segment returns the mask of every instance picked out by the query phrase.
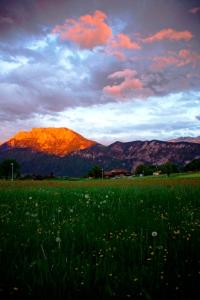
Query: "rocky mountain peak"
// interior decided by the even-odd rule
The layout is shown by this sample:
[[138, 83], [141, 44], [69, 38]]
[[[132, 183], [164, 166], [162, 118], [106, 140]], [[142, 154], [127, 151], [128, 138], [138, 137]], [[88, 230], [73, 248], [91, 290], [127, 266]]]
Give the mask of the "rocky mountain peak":
[[95, 142], [87, 139], [82, 136], [74, 131], [67, 128], [33, 128], [29, 131], [20, 131], [15, 135], [6, 143], [8, 147], [13, 148], [30, 148], [31, 150], [59, 156], [64, 156], [72, 152], [80, 150], [86, 149], [96, 144]]

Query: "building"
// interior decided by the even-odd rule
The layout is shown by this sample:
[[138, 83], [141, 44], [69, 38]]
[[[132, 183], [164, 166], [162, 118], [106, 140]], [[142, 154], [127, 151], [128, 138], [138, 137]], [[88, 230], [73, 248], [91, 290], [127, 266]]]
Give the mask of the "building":
[[161, 171], [155, 171], [157, 172], [153, 172], [153, 176], [159, 176], [161, 173]]
[[104, 174], [104, 178], [120, 177], [128, 176], [132, 175], [131, 172], [130, 172], [125, 169], [114, 169], [110, 171], [105, 171]]

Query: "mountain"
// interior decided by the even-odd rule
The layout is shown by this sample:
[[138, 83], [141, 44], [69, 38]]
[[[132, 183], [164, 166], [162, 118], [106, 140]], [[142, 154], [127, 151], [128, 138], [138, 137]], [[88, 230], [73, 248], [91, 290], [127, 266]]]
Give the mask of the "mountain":
[[200, 144], [200, 136], [196, 137], [182, 137], [174, 139], [169, 140], [169, 142], [177, 142], [175, 143], [179, 142], [183, 142], [196, 143]]
[[8, 142], [4, 143], [4, 148], [12, 149], [19, 148], [28, 148], [33, 151], [42, 152], [48, 154], [59, 156], [64, 156], [72, 152], [79, 150], [85, 149], [95, 144], [96, 143], [85, 138], [79, 134], [69, 129], [65, 128], [34, 128], [30, 131], [22, 131], [18, 133], [12, 138]]
[[150, 141], [136, 141], [124, 143], [120, 142], [116, 142], [106, 147], [98, 144], [83, 151], [79, 151], [78, 153], [72, 153], [71, 156], [78, 155], [83, 158], [92, 159], [96, 162], [103, 166], [107, 169], [114, 168], [126, 168], [130, 171], [132, 171], [140, 164], [147, 164], [160, 165], [168, 161], [170, 161], [180, 166], [184, 165], [192, 160], [196, 158], [200, 158], [200, 144], [189, 143], [181, 142], [177, 143], [173, 143], [156, 140]]
[[14, 158], [21, 164], [21, 173], [26, 174], [36, 174], [47, 175], [52, 172], [58, 176], [82, 176], [86, 174], [93, 165], [97, 164], [104, 168], [105, 171], [117, 168], [124, 168], [132, 172], [140, 163], [159, 165], [169, 161], [182, 166], [194, 159], [200, 158], [200, 144], [196, 143], [182, 142], [168, 142], [156, 140], [148, 141], [136, 141], [124, 143], [120, 142], [116, 142], [108, 146], [105, 146], [85, 138], [73, 131], [65, 128], [38, 128], [33, 129], [29, 132], [20, 132], [8, 141], [0, 146], [0, 161], [5, 158]]

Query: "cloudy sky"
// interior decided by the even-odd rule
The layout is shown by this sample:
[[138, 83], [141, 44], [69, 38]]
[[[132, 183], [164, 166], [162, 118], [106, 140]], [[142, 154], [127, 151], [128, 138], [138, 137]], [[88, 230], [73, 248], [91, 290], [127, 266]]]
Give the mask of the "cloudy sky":
[[1, 124], [0, 141], [4, 141], [20, 130], [28, 130], [34, 127], [68, 127], [91, 139], [107, 144], [117, 140], [124, 141], [155, 139], [165, 140], [180, 136], [196, 136], [200, 134], [200, 0], [54, 0], [0, 0], [0, 120]]

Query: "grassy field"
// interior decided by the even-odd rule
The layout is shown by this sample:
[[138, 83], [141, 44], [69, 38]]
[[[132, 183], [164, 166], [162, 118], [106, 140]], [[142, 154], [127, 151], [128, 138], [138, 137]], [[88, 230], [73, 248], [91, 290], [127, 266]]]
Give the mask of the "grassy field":
[[197, 299], [200, 287], [200, 177], [183, 175], [169, 178], [141, 178], [109, 180], [59, 181], [0, 181], [0, 299], [30, 299], [85, 299], [131, 299], [145, 299], [149, 300], [162, 299]]

